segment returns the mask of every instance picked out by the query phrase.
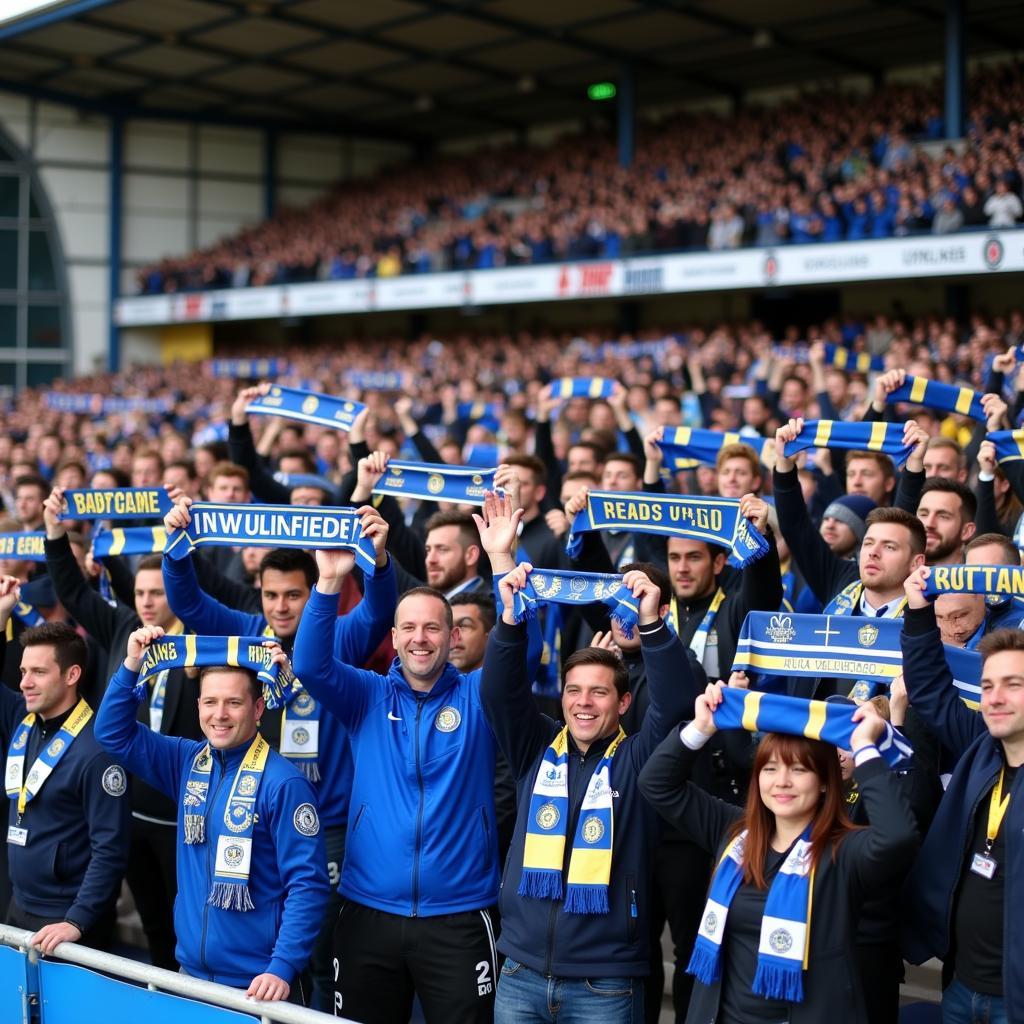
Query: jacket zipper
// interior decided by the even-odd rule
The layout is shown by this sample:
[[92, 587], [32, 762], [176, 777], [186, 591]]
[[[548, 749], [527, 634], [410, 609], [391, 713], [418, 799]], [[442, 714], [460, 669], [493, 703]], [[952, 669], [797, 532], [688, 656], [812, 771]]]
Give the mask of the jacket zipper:
[[[550, 912], [547, 939], [547, 952], [545, 976], [549, 979], [553, 978], [554, 934], [557, 920], [558, 904], [553, 902]], [[578, 818], [577, 814], [577, 819], [568, 821], [566, 828], [566, 849], [562, 864], [563, 878], [567, 878], [567, 870], [572, 850], [572, 843]], [[579, 769], [574, 779], [570, 796], [569, 807], [573, 808], [576, 804], [576, 795], [575, 791], [583, 774], [586, 755], [581, 753], [579, 757]]]
[[[204, 830], [206, 834], [206, 844], [207, 891], [212, 890], [212, 858], [215, 845], [211, 841], [210, 831], [208, 827], [208, 816], [215, 802], [226, 775], [225, 766], [223, 755], [215, 751], [213, 757], [219, 762], [221, 770], [221, 777], [211, 799], [207, 800], [207, 811], [204, 817]], [[210, 971], [206, 958], [206, 945], [208, 925], [209, 903], [204, 899], [203, 908], [203, 920], [201, 936], [201, 963], [210, 980], [214, 981], [214, 974]]]
[[417, 813], [414, 852], [413, 877], [413, 894], [412, 917], [418, 917], [419, 887], [419, 874], [423, 813], [425, 796], [420, 758], [420, 724], [424, 701], [423, 697], [417, 694], [417, 707], [414, 727], [415, 733], [414, 749], [419, 800]]

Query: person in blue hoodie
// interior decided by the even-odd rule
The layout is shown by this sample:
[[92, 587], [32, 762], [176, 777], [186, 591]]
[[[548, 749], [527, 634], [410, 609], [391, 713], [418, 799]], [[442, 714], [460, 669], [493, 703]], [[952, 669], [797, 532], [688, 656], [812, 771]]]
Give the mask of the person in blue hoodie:
[[904, 583], [908, 606], [901, 636], [905, 685], [912, 707], [958, 760], [905, 888], [903, 954], [913, 964], [937, 957], [944, 959], [943, 1024], [968, 1024], [981, 1019], [997, 1024], [1023, 1024], [1024, 1015], [1024, 821], [1024, 631], [1002, 628], [984, 637], [978, 647], [982, 660], [980, 711], [971, 710], [958, 696], [944, 653], [933, 605], [923, 593], [930, 569], [921, 566]]
[[[638, 602], [641, 651], [647, 671], [650, 704], [638, 732], [626, 737], [620, 721], [630, 706], [629, 673], [618, 655], [593, 647], [578, 650], [563, 662], [561, 707], [565, 726], [536, 709], [526, 670], [526, 626], [514, 624], [513, 594], [524, 587], [532, 567], [524, 563], [498, 581], [503, 613], [488, 641], [480, 689], [484, 710], [517, 782], [519, 812], [502, 882], [500, 951], [505, 958], [500, 971], [495, 1008], [495, 1024], [550, 1020], [548, 1007], [558, 1005], [567, 1020], [591, 1019], [607, 1024], [643, 1024], [644, 977], [649, 973], [649, 917], [653, 903], [651, 871], [658, 826], [655, 810], [641, 798], [637, 785], [639, 774], [654, 748], [686, 714], [699, 691], [684, 647], [660, 617], [661, 591], [642, 571], [626, 572], [622, 581]], [[514, 537], [520, 515], [509, 502], [489, 501], [485, 506], [481, 538], [488, 550], [499, 545], [492, 533]]]
[[[339, 886], [344, 903], [334, 932], [335, 1011], [362, 1024], [406, 1024], [416, 993], [429, 1024], [490, 1024], [495, 988], [494, 926], [490, 910], [497, 902], [499, 878], [494, 790], [496, 742], [482, 707], [477, 673], [461, 674], [447, 659], [458, 634], [449, 603], [439, 591], [419, 586], [403, 593], [395, 610], [392, 634], [397, 656], [386, 676], [338, 660], [324, 640], [337, 615], [337, 595], [354, 559], [348, 552], [316, 551], [319, 579], [306, 605], [295, 640], [293, 669], [326, 712], [337, 717], [349, 734], [354, 766], [346, 855]], [[515, 567], [510, 550], [487, 550], [496, 576]]]
[[124, 662], [111, 679], [96, 719], [96, 739], [132, 772], [175, 800], [178, 808], [177, 893], [174, 910], [177, 960], [188, 975], [242, 989], [252, 998], [306, 1003], [298, 978], [309, 961], [329, 892], [324, 843], [313, 785], [260, 735], [257, 726], [265, 708], [261, 684], [253, 670], [226, 666], [206, 666], [200, 674], [199, 717], [206, 742], [161, 735], [137, 720], [135, 690], [146, 649], [165, 634], [160, 626], [143, 626], [129, 634]]

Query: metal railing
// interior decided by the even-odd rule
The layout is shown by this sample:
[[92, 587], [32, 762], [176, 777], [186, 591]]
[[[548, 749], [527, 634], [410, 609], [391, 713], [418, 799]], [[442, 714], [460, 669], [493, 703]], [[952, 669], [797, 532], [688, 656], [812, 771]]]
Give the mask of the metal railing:
[[[248, 998], [241, 990], [174, 972], [70, 942], [63, 942], [48, 957], [91, 969], [125, 981], [139, 984], [150, 990], [176, 995], [257, 1017], [262, 1024], [355, 1024], [344, 1019], [284, 1002], [269, 1002]], [[28, 944], [32, 932], [0, 924], [0, 943], [17, 948], [26, 954], [30, 963], [36, 963], [42, 955]]]

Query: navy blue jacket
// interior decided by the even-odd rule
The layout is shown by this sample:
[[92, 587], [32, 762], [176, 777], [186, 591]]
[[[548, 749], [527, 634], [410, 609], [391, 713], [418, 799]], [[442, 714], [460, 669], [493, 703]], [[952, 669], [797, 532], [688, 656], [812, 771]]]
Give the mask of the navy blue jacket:
[[[691, 709], [698, 693], [686, 651], [677, 636], [664, 625], [640, 636], [650, 692], [650, 705], [639, 733], [624, 739], [611, 762], [614, 831], [608, 914], [565, 914], [562, 902], [518, 896], [531, 796], [544, 754], [562, 726], [535, 708], [526, 666], [527, 637], [525, 625], [511, 626], [499, 619], [489, 638], [479, 696], [517, 782], [519, 814], [502, 881], [500, 904], [502, 925], [498, 948], [503, 954], [544, 975], [563, 977], [617, 976], [634, 977], [649, 974], [650, 863], [658, 832], [658, 818], [637, 789], [638, 776], [655, 747]], [[613, 736], [591, 744], [585, 754], [579, 753], [570, 735], [568, 838], [574, 835], [585, 791]], [[566, 871], [572, 842], [566, 842]]]
[[[374, 577], [365, 577], [365, 596], [350, 613], [342, 617], [337, 617], [337, 598], [334, 603], [335, 621], [325, 626], [321, 637], [332, 635], [334, 656], [348, 663], [362, 665], [374, 652], [392, 625], [397, 597], [395, 573], [390, 558], [386, 567], [377, 569]], [[202, 591], [190, 559], [173, 560], [163, 559], [163, 575], [169, 605], [188, 630], [201, 635], [258, 636], [267, 628], [267, 621], [263, 615], [247, 613], [226, 606]], [[347, 734], [333, 715], [321, 715], [318, 744], [320, 779], [316, 785], [325, 826], [345, 826], [348, 816], [353, 769]], [[267, 711], [267, 716], [281, 712]]]
[[[904, 956], [913, 963], [922, 963], [932, 957], [946, 958], [954, 945], [951, 929], [954, 900], [978, 813], [987, 814], [988, 798], [1004, 763], [1002, 745], [990, 735], [981, 715], [965, 706], [955, 689], [936, 624], [934, 606], [906, 610], [901, 638], [905, 681], [910, 702], [946, 747], [960, 757], [904, 891], [906, 925], [903, 938]], [[1011, 1024], [1024, 1024], [1024, 773], [1017, 772], [1006, 817], [1003, 822], [1007, 864], [999, 866], [1005, 878], [1003, 965], [1003, 995]]]
[[206, 843], [185, 845], [183, 824], [185, 787], [194, 759], [206, 742], [160, 735], [136, 721], [133, 690], [138, 675], [122, 666], [111, 679], [96, 719], [96, 736], [106, 749], [115, 753], [134, 772], [174, 800], [178, 808], [177, 869], [178, 890], [174, 908], [177, 959], [189, 975], [245, 989], [256, 975], [269, 972], [290, 983], [307, 963], [319, 929], [329, 891], [324, 842], [316, 811], [316, 796], [311, 783], [276, 751], [270, 750], [257, 794], [252, 839], [249, 889], [255, 909], [242, 913], [209, 905], [217, 832], [211, 823], [222, 821], [234, 776], [250, 744], [214, 751], [206, 815]]
[[498, 856], [494, 797], [495, 739], [482, 710], [477, 682], [448, 665], [429, 693], [416, 692], [406, 681], [397, 657], [386, 676], [337, 661], [323, 640], [337, 614], [337, 597], [320, 594], [315, 587], [303, 613], [294, 647], [293, 667], [306, 689], [348, 730], [354, 762], [354, 776], [344, 864], [339, 890], [346, 898], [391, 914], [428, 917], [487, 908], [496, 902], [498, 887]]
[[[33, 800], [28, 804], [19, 826], [28, 832], [26, 845], [7, 844], [9, 871], [15, 899], [23, 910], [42, 917], [68, 920], [85, 933], [115, 904], [128, 861], [130, 840], [130, 806], [125, 769], [100, 747], [94, 734], [95, 719], [90, 720], [72, 743]], [[6, 758], [14, 732], [27, 713], [24, 701], [5, 686], [0, 686], [0, 742]], [[26, 744], [25, 777], [44, 745], [52, 741], [58, 730], [52, 721], [45, 734], [38, 716]], [[18, 825], [17, 799], [9, 799], [8, 827]]]

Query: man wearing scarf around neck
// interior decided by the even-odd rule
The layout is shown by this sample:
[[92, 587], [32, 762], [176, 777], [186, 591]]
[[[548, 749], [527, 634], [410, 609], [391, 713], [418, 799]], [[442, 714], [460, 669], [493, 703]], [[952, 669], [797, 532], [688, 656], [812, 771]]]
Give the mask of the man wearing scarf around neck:
[[[534, 705], [526, 667], [526, 626], [514, 624], [513, 597], [525, 584], [532, 567], [522, 563], [498, 583], [504, 611], [489, 640], [481, 683], [481, 697], [487, 717], [517, 780], [519, 813], [501, 894], [502, 931], [498, 950], [506, 956], [499, 977], [495, 1024], [549, 1020], [547, 1006], [553, 1002], [576, 1015], [591, 1012], [605, 1024], [640, 1024], [643, 1019], [643, 977], [649, 973], [650, 864], [657, 832], [655, 813], [640, 797], [636, 780], [649, 755], [695, 699], [697, 688], [682, 644], [659, 618], [660, 590], [642, 572], [628, 572], [622, 581], [639, 601], [639, 629], [651, 701], [640, 732], [625, 738], [619, 721], [629, 707], [628, 672], [615, 654], [594, 647], [578, 651], [564, 663], [562, 707], [566, 728], [539, 712]], [[486, 547], [496, 546], [495, 534], [514, 536], [519, 517], [507, 502], [483, 508], [487, 523], [479, 528]]]
[[[96, 721], [97, 740], [110, 752], [116, 752], [130, 770], [175, 800], [178, 806], [178, 895], [175, 903], [176, 957], [188, 975], [243, 989], [254, 999], [306, 1002], [298, 978], [309, 960], [329, 892], [325, 851], [313, 785], [261, 737], [257, 727], [265, 706], [257, 675], [244, 667], [208, 666], [200, 675], [199, 716], [206, 742], [160, 735], [136, 720], [135, 690], [146, 649], [165, 634], [159, 626], [144, 626], [129, 635], [125, 660], [110, 681]], [[276, 647], [275, 658], [282, 663], [284, 654]]]
[[[34, 932], [31, 942], [47, 955], [65, 940], [107, 949], [114, 935], [117, 896], [128, 859], [130, 811], [125, 770], [98, 745], [92, 710], [77, 691], [86, 658], [85, 641], [68, 625], [51, 622], [25, 631], [21, 636], [21, 699], [5, 686], [0, 686], [0, 740], [7, 750], [5, 776], [9, 805], [6, 837], [13, 894], [5, 919], [7, 924]], [[10, 575], [0, 577], [0, 649], [6, 644], [4, 629], [19, 596], [19, 581]]]

